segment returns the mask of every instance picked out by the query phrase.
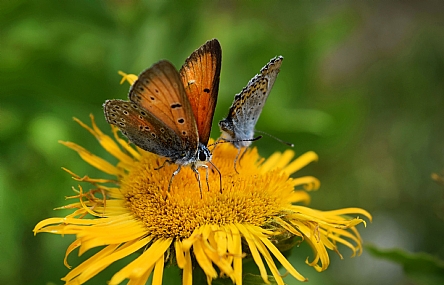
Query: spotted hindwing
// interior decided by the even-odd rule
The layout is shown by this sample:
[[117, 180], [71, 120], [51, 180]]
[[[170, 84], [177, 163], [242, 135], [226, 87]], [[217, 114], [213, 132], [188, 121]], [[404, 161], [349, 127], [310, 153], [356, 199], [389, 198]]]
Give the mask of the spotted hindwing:
[[107, 122], [118, 127], [125, 136], [132, 142], [139, 147], [147, 151], [163, 156], [171, 158], [173, 160], [180, 158], [180, 154], [183, 154], [186, 149], [183, 146], [181, 137], [172, 129], [150, 113], [133, 102], [121, 100], [107, 100], [104, 105], [104, 111]]

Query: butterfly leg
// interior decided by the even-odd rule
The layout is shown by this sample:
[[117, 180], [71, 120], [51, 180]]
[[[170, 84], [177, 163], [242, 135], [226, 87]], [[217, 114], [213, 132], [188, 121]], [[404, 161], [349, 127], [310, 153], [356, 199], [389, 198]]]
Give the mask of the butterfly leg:
[[174, 176], [175, 176], [179, 173], [181, 169], [181, 165], [178, 166], [178, 167], [173, 173], [170, 179], [168, 187], [168, 191], [170, 191], [170, 190]]
[[161, 166], [160, 166], [156, 168], [154, 168], [154, 170], [158, 170], [164, 167], [166, 167], [164, 166], [168, 163], [169, 164], [175, 163], [174, 162], [167, 159], [166, 159]]
[[[191, 165], [193, 166], [191, 167], [193, 171], [196, 175], [196, 179], [198, 180], [199, 187], [201, 198], [201, 199], [203, 198], [202, 193], [201, 185], [200, 174], [196, 166], [195, 165]], [[204, 167], [204, 165], [201, 166]], [[207, 182], [208, 184], [208, 181]], [[209, 186], [208, 187], [209, 189]]]
[[[219, 174], [220, 186], [220, 192], [222, 195], [222, 177], [221, 173], [217, 167], [210, 161], [209, 162], [218, 173]], [[208, 172], [207, 173], [208, 175]]]
[[241, 160], [247, 151], [248, 149], [248, 147], [245, 147], [242, 153], [239, 158], [239, 167], [240, 165]]
[[[234, 168], [237, 174], [239, 174], [239, 172], [238, 172], [236, 167], [238, 160], [239, 162], [239, 166], [241, 166], [240, 164], [240, 160], [245, 152], [245, 151], [241, 154], [243, 155], [240, 155], [242, 150], [242, 148], [240, 148], [239, 147], [238, 152], [234, 161]], [[245, 149], [246, 151], [246, 148]]]
[[208, 192], [210, 190], [209, 183], [209, 169], [207, 165], [202, 165], [202, 167], [204, 167], [206, 171], [206, 180]]

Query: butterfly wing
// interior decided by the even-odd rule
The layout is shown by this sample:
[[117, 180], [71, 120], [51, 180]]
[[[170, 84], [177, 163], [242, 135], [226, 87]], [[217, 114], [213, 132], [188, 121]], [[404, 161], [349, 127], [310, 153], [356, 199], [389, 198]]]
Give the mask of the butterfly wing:
[[198, 131], [199, 141], [206, 146], [209, 139], [214, 112], [217, 100], [221, 67], [221, 47], [217, 39], [208, 41], [188, 57], [180, 71], [181, 79], [187, 96], [192, 108]]
[[151, 67], [141, 73], [135, 83], [131, 86], [128, 97], [132, 102], [141, 107], [150, 114], [150, 118], [155, 117], [160, 122], [175, 132], [182, 140], [183, 146], [193, 150], [197, 149], [198, 143], [198, 135], [196, 123], [191, 106], [186, 95], [179, 73], [170, 62], [164, 60], [155, 64]]
[[[229, 111], [227, 118], [220, 121], [219, 125], [225, 137], [231, 140], [245, 140], [252, 139], [254, 134], [254, 129], [261, 112], [273, 86], [280, 69], [283, 58], [281, 55], [270, 60], [270, 62], [262, 68], [259, 74], [252, 78], [239, 94], [235, 95], [234, 101]], [[238, 147], [241, 146], [248, 146], [251, 142], [237, 142], [233, 144]]]
[[139, 147], [147, 151], [170, 158], [174, 161], [180, 158], [186, 150], [184, 147], [182, 138], [172, 129], [146, 110], [134, 103], [129, 101], [117, 100], [107, 100], [104, 104], [104, 111], [107, 122], [116, 126], [120, 129], [123, 134], [127, 136], [129, 140]]

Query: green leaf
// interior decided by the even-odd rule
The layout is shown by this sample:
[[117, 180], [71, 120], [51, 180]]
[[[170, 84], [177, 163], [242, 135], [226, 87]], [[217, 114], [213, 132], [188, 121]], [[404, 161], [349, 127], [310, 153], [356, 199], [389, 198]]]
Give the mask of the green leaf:
[[415, 284], [444, 284], [444, 261], [437, 258], [429, 254], [423, 253], [419, 253], [413, 254], [400, 249], [383, 250], [371, 245], [367, 245], [366, 249], [374, 256], [397, 263], [403, 266], [404, 271], [409, 278], [415, 282]]

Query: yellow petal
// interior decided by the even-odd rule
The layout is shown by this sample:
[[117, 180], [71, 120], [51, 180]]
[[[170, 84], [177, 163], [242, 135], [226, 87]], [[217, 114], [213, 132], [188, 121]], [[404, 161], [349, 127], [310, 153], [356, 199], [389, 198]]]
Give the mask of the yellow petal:
[[316, 178], [311, 176], [307, 176], [303, 177], [295, 178], [292, 180], [293, 186], [296, 186], [303, 185], [304, 189], [308, 191], [315, 190], [319, 189], [320, 185], [320, 181]]
[[147, 283], [148, 279], [152, 272], [153, 267], [152, 267], [147, 270], [146, 271], [144, 274], [139, 277], [141, 278], [130, 279], [127, 284], [128, 285], [145, 285]]
[[121, 172], [121, 171], [107, 161], [99, 157], [92, 154], [83, 148], [74, 143], [68, 142], [58, 141], [62, 144], [76, 151], [81, 157], [84, 160], [91, 165], [100, 170], [108, 174], [109, 174], [117, 176], [122, 173]]
[[289, 232], [296, 236], [303, 237], [303, 236], [297, 229], [293, 227], [289, 224], [283, 220], [279, 217], [275, 217], [274, 220], [281, 226]]
[[116, 180], [104, 179], [94, 179], [87, 176], [80, 177], [80, 176], [69, 170], [63, 167], [62, 168], [62, 169], [71, 175], [74, 180], [82, 182], [97, 183], [116, 183]]
[[[77, 266], [68, 273], [62, 280], [67, 281], [73, 280], [76, 276], [81, 275], [83, 271], [84, 271], [92, 265], [107, 257], [108, 256], [118, 248], [120, 246], [117, 244], [115, 245], [109, 245], [94, 255]], [[66, 261], [67, 256], [66, 254], [65, 259]]]
[[277, 152], [275, 153], [274, 153], [261, 165], [260, 170], [263, 175], [271, 170], [272, 170], [279, 161], [282, 156], [282, 154]]
[[284, 151], [284, 152], [280, 157], [279, 161], [275, 163], [275, 164], [273, 168], [279, 168], [281, 169], [285, 167], [291, 160], [294, 156], [295, 155], [294, 151], [288, 149]]
[[193, 245], [193, 251], [196, 259], [199, 265], [205, 273], [206, 275], [211, 277], [212, 279], [217, 278], [217, 273], [212, 264], [210, 260], [204, 252], [202, 242], [198, 239]]
[[307, 281], [307, 279], [298, 272], [289, 262], [282, 254], [268, 239], [263, 237], [259, 237], [260, 241], [267, 247], [269, 251], [271, 251], [276, 258], [287, 271], [294, 277], [298, 280], [301, 281]]
[[284, 168], [283, 171], [289, 174], [295, 173], [296, 172], [310, 163], [316, 161], [318, 161], [318, 155], [312, 151], [309, 151], [300, 156]]
[[264, 265], [261, 257], [256, 246], [253, 238], [248, 231], [244, 226], [240, 224], [236, 224], [236, 226], [233, 226], [229, 228], [235, 231], [238, 229], [242, 234], [247, 242], [249, 248], [251, 252], [253, 259], [258, 267], [260, 274], [262, 278], [266, 284], [270, 284], [269, 280], [268, 279], [268, 275], [266, 269]]
[[162, 255], [157, 261], [154, 268], [153, 276], [152, 285], [162, 285], [162, 281], [164, 265], [164, 255]]
[[192, 263], [191, 256], [189, 251], [186, 251], [185, 254], [186, 265], [185, 266], [183, 269], [182, 279], [183, 281], [182, 285], [192, 285]]
[[295, 191], [289, 195], [288, 200], [291, 203], [302, 203], [309, 204], [311, 199], [310, 195], [305, 191], [299, 190], [301, 191]]
[[120, 84], [122, 84], [126, 81], [128, 81], [132, 86], [134, 83], [138, 78], [139, 77], [133, 74], [127, 74], [121, 71], [118, 71], [118, 74], [122, 76], [122, 78], [120, 82]]
[[372, 217], [371, 214], [363, 209], [359, 208], [342, 208], [344, 209], [333, 210], [329, 211], [327, 211], [325, 212], [335, 216], [340, 215], [359, 214], [366, 216], [370, 221], [372, 221]]
[[257, 248], [258, 250], [264, 258], [274, 278], [278, 285], [284, 285], [283, 279], [282, 278], [273, 260], [266, 247], [259, 241], [258, 241], [256, 237], [252, 236], [252, 240]]
[[182, 248], [181, 243], [178, 239], [174, 242], [176, 257], [176, 261], [179, 268], [184, 269], [186, 265], [186, 262], [185, 253]]
[[142, 253], [139, 257], [129, 264], [123, 268], [112, 277], [110, 284], [120, 284], [125, 279], [135, 279], [140, 278], [145, 275], [148, 270], [152, 270], [158, 260], [165, 252], [169, 247], [172, 242], [172, 239], [159, 239], [150, 245], [147, 250]]
[[121, 150], [115, 141], [108, 136], [102, 133], [95, 123], [93, 115], [90, 115], [92, 124], [92, 129], [75, 117], [74, 120], [91, 133], [99, 142], [104, 149], [109, 153], [118, 159], [125, 168], [125, 169], [130, 170], [133, 163], [134, 162], [132, 158], [123, 152]]
[[75, 240], [75, 241], [71, 243], [66, 251], [64, 261], [64, 265], [69, 269], [71, 269], [71, 267], [68, 263], [67, 259], [68, 259], [69, 254], [81, 245], [81, 241], [78, 239]]
[[232, 256], [233, 254], [233, 268], [235, 276], [235, 283], [239, 285], [243, 284], [242, 283], [242, 256], [243, 258], [242, 251], [241, 236], [240, 234], [236, 227], [231, 228], [226, 226], [225, 229], [226, 234], [227, 238], [227, 247], [228, 251]]

